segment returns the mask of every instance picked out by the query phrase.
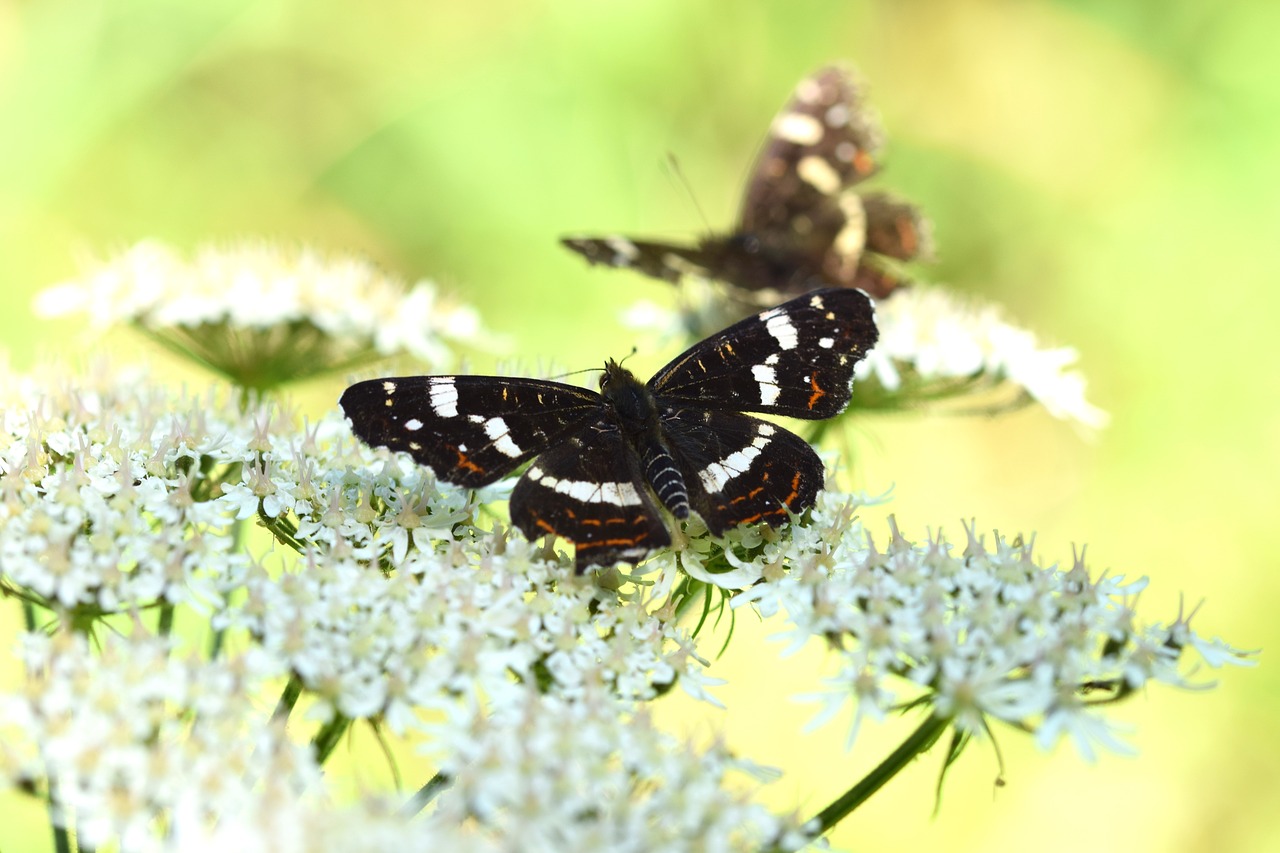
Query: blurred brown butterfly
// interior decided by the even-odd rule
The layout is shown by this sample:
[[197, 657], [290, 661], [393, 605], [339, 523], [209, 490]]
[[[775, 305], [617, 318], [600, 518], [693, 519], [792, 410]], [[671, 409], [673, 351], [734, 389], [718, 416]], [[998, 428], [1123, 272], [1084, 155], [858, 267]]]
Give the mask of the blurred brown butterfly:
[[655, 278], [676, 282], [685, 274], [720, 280], [746, 291], [773, 290], [790, 296], [820, 283], [859, 288], [879, 299], [903, 282], [884, 257], [906, 262], [932, 254], [928, 223], [916, 207], [882, 192], [858, 193], [850, 189], [875, 173], [883, 133], [863, 102], [858, 84], [848, 70], [832, 65], [799, 82], [787, 106], [776, 116], [747, 186], [737, 227], [728, 235], [711, 235], [691, 246], [617, 236], [563, 238], [562, 243], [594, 264], [631, 268]]

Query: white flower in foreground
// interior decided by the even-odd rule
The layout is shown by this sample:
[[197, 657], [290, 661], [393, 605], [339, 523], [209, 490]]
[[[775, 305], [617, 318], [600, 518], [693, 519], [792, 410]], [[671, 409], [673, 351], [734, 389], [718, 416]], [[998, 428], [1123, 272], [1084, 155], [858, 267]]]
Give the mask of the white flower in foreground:
[[201, 247], [189, 261], [176, 251], [157, 242], [140, 242], [113, 259], [98, 263], [80, 280], [54, 285], [36, 295], [36, 312], [46, 316], [85, 313], [97, 329], [129, 323], [244, 387], [266, 388], [321, 372], [348, 368], [374, 357], [407, 353], [436, 366], [453, 361], [448, 341], [472, 344], [485, 339], [475, 310], [440, 299], [434, 285], [424, 280], [409, 287], [365, 260], [353, 256], [327, 255], [308, 247], [285, 247], [261, 241]]
[[170, 640], [145, 635], [139, 626], [129, 638], [106, 632], [92, 641], [79, 634], [24, 634], [20, 656], [28, 677], [23, 691], [0, 697], [0, 768], [5, 782], [51, 790], [54, 821], [72, 820], [82, 850], [116, 842], [128, 850], [158, 850], [157, 824], [179, 812], [202, 824], [259, 809], [264, 802], [293, 802], [319, 786], [320, 776], [307, 748], [291, 743], [254, 702], [263, 682], [259, 655], [208, 662], [178, 655]]
[[[877, 345], [857, 367], [853, 406], [900, 408], [948, 399], [962, 409], [964, 397], [1005, 389], [1038, 401], [1051, 415], [1095, 429], [1106, 425], [1108, 415], [1084, 399], [1085, 381], [1081, 373], [1070, 368], [1078, 358], [1073, 348], [1041, 348], [1033, 333], [1010, 324], [996, 306], [975, 303], [938, 286], [917, 284], [899, 289], [876, 303], [876, 320], [880, 335]], [[992, 405], [979, 402], [968, 408], [984, 409]]]
[[[790, 572], [767, 580], [736, 596], [734, 606], [752, 603], [765, 613], [781, 612], [790, 626], [782, 635], [792, 648], [819, 637], [832, 648], [840, 676], [829, 680], [823, 716], [828, 718], [842, 701], [858, 703], [857, 717], [880, 717], [900, 702], [924, 697], [933, 714], [972, 734], [982, 734], [993, 720], [1037, 733], [1037, 742], [1046, 747], [1068, 733], [1087, 758], [1095, 748], [1124, 749], [1101, 708], [1153, 682], [1185, 687], [1197, 663], [1184, 653], [1195, 650], [1203, 663], [1249, 665], [1247, 655], [1218, 641], [1207, 645], [1211, 654], [1197, 653], [1203, 644], [1181, 615], [1173, 623], [1140, 626], [1131, 605], [1146, 579], [1126, 583], [1122, 577], [1091, 578], [1080, 556], [1067, 571], [1035, 561], [1031, 544], [998, 538], [990, 551], [970, 527], [967, 543], [958, 548], [936, 535], [919, 544], [908, 541], [893, 527], [888, 548], [881, 552], [861, 526], [844, 524], [839, 536], [819, 535], [828, 545], [820, 554], [808, 548], [792, 557]], [[811, 530], [841, 522], [841, 496], [829, 491], [820, 496]]]
[[[520, 682], [572, 697], [591, 684], [608, 684], [618, 695], [634, 699], [652, 698], [689, 674], [691, 688], [700, 683], [703, 664], [691, 653], [687, 632], [654, 613], [658, 606], [647, 596], [623, 600], [601, 591], [590, 578], [575, 576], [571, 563], [554, 557], [503, 527], [478, 527], [480, 512], [474, 492], [438, 483], [430, 472], [405, 457], [367, 448], [353, 440], [336, 412], [304, 434], [284, 429], [266, 434], [261, 459], [291, 496], [290, 509], [269, 522], [286, 533], [305, 557], [287, 561], [287, 567], [251, 570], [243, 585], [247, 594], [219, 618], [219, 624], [245, 629], [325, 704], [321, 708], [351, 718], [383, 716], [397, 732], [414, 721], [416, 709], [431, 705], [442, 694], [483, 695], [495, 700]], [[228, 500], [241, 500], [242, 490], [228, 490]]]
[[74, 384], [67, 381], [9, 380], [0, 392], [0, 581], [22, 589], [56, 613], [88, 610], [114, 612], [161, 603], [188, 603], [202, 609], [216, 603], [248, 565], [245, 555], [236, 551], [232, 515], [221, 499], [221, 480], [234, 477], [251, 458], [254, 432], [224, 394], [182, 395], [149, 383], [142, 372], [103, 370]]
[[450, 754], [441, 759], [441, 773], [453, 783], [439, 798], [428, 822], [449, 826], [475, 824], [481, 834], [499, 842], [502, 848], [535, 851], [724, 851], [798, 848], [805, 840], [797, 830], [798, 820], [776, 816], [752, 801], [751, 790], [770, 774], [734, 756], [720, 743], [696, 749], [655, 728], [645, 714], [597, 689], [572, 700], [526, 691], [514, 701], [497, 706], [488, 718], [470, 714], [449, 716], [435, 728], [441, 742], [450, 745]]
[[164, 848], [178, 853], [302, 853], [440, 853], [499, 853], [513, 849], [463, 826], [449, 826], [437, 821], [415, 819], [398, 811], [399, 804], [379, 798], [365, 797], [353, 803], [340, 803], [318, 798], [276, 802], [265, 798], [247, 811], [225, 817], [212, 826], [197, 815], [178, 814]]

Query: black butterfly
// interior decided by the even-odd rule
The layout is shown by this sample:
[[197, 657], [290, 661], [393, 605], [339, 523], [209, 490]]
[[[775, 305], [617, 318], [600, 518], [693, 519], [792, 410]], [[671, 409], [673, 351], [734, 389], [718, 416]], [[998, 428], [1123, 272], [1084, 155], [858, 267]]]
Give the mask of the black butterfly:
[[811, 506], [824, 480], [824, 466], [807, 442], [775, 424], [739, 413], [745, 411], [809, 419], [832, 418], [849, 404], [854, 367], [878, 339], [871, 302], [864, 293], [848, 289], [817, 290], [735, 324], [690, 348], [644, 384], [613, 360], [606, 362], [598, 394], [583, 388], [542, 380], [485, 376], [418, 376], [371, 380], [351, 385], [339, 400], [357, 435], [370, 445], [405, 451], [444, 481], [468, 487], [485, 486], [534, 458], [509, 500], [512, 523], [531, 539], [547, 534], [559, 535], [576, 544], [577, 568], [637, 560], [672, 541], [658, 505], [680, 520], [696, 511], [714, 536], [738, 525], [763, 521], [773, 525]]
[[800, 292], [817, 277], [832, 285], [859, 288], [880, 299], [902, 282], [882, 258], [908, 261], [931, 254], [928, 224], [916, 207], [883, 193], [858, 194], [849, 188], [874, 174], [882, 133], [862, 101], [858, 86], [849, 71], [836, 66], [824, 68], [799, 83], [789, 104], [778, 114], [748, 183], [737, 228], [728, 235], [711, 235], [692, 246], [617, 237], [565, 237], [561, 243], [593, 263], [632, 268], [656, 278], [676, 282], [686, 273], [719, 280], [749, 291], [771, 289], [788, 295]]

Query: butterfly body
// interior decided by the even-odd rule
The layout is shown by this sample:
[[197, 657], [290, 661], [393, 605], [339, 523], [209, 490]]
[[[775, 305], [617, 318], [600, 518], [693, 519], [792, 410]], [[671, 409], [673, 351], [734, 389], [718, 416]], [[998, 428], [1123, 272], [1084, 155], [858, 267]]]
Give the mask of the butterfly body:
[[772, 290], [782, 294], [797, 294], [818, 278], [830, 285], [861, 288], [879, 299], [899, 285], [899, 276], [882, 259], [909, 261], [931, 253], [927, 222], [914, 206], [883, 193], [859, 193], [851, 189], [874, 173], [883, 134], [862, 99], [857, 83], [847, 70], [834, 66], [822, 69], [799, 83], [792, 98], [775, 119], [746, 189], [737, 226], [727, 234], [710, 235], [692, 246], [617, 236], [563, 238], [562, 243], [594, 264], [632, 268], [649, 276], [677, 283], [686, 274], [720, 280], [746, 291]]
[[811, 506], [824, 480], [823, 464], [808, 443], [781, 427], [743, 412], [816, 419], [837, 415], [849, 402], [854, 365], [877, 340], [870, 300], [859, 291], [831, 289], [814, 292], [740, 322], [690, 348], [645, 383], [614, 361], [606, 361], [599, 392], [554, 382], [486, 376], [424, 376], [371, 380], [350, 386], [339, 401], [359, 437], [370, 444], [406, 451], [445, 481], [474, 488], [489, 483], [533, 460], [511, 493], [511, 522], [530, 538], [554, 533], [576, 544], [578, 568], [640, 558], [672, 541], [661, 509], [682, 520], [697, 512], [713, 536], [747, 522], [779, 523]]

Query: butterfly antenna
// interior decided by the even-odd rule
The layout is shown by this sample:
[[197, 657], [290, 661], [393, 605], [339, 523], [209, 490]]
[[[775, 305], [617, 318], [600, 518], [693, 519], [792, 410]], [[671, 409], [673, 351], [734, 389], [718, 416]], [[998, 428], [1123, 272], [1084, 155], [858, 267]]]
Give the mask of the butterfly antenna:
[[667, 167], [678, 183], [684, 190], [702, 222], [705, 231], [711, 231], [711, 226], [688, 179], [683, 171], [677, 156], [672, 152], [667, 152]]

